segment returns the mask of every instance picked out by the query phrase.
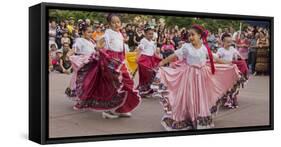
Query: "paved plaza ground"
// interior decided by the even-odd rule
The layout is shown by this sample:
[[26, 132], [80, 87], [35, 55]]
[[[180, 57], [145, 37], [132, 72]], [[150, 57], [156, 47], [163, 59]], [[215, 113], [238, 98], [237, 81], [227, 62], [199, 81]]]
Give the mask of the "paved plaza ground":
[[[124, 133], [130, 133], [153, 132], [165, 131], [160, 122], [163, 112], [161, 104], [159, 103], [159, 99], [155, 98], [142, 99], [142, 104], [131, 114], [133, 114], [131, 118], [123, 118], [111, 120], [102, 118], [100, 112], [86, 111], [76, 111], [72, 109], [74, 102], [69, 99], [64, 95], [64, 91], [69, 82], [71, 75], [68, 75], [56, 73], [50, 73], [49, 78], [49, 120], [49, 133], [51, 138], [56, 137], [84, 136], [93, 135], [117, 134]], [[269, 125], [269, 76], [252, 76], [244, 89], [241, 89], [239, 96], [239, 108], [235, 109], [221, 109], [215, 119], [215, 128], [236, 127], [246, 126]]]

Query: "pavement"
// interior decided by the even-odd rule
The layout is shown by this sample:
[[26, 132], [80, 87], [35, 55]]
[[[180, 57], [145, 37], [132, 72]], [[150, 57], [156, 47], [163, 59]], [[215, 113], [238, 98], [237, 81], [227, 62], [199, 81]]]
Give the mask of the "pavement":
[[[51, 72], [49, 76], [49, 138], [64, 137], [85, 136], [132, 133], [155, 132], [165, 131], [163, 127], [161, 126], [160, 121], [163, 114], [163, 110], [158, 98], [150, 98], [142, 99], [142, 104], [132, 113], [132, 117], [128, 118], [110, 119], [103, 119], [101, 116], [101, 112], [85, 111], [77, 111], [72, 109], [74, 102], [67, 98], [64, 94], [64, 90], [68, 86], [71, 75], [57, 73]], [[215, 119], [215, 128], [237, 127], [250, 126], [269, 125], [269, 76], [251, 76], [250, 79], [245, 88], [240, 90], [239, 99], [239, 108], [235, 109], [221, 109]]]

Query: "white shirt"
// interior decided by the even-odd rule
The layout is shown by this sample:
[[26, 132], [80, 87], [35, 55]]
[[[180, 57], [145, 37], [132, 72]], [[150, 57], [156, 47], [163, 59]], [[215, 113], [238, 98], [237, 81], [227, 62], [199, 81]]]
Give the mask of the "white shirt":
[[75, 42], [73, 46], [73, 48], [75, 52], [75, 53], [80, 54], [88, 54], [96, 52], [95, 47], [96, 47], [96, 43], [95, 45], [94, 41], [92, 41], [82, 38], [76, 38]]
[[189, 43], [185, 43], [181, 48], [175, 51], [176, 56], [181, 60], [185, 59], [186, 63], [192, 65], [201, 65], [206, 64], [206, 62], [208, 54], [207, 48], [202, 44], [202, 46], [198, 49], [196, 49], [193, 45]]
[[153, 56], [156, 51], [156, 43], [153, 41], [152, 40], [150, 41], [145, 38], [143, 38], [140, 42], [139, 46], [137, 47], [141, 50], [141, 54], [147, 55], [149, 56]]
[[220, 58], [227, 61], [233, 61], [233, 59], [236, 60], [238, 58], [239, 54], [239, 52], [237, 51], [238, 50], [232, 47], [231, 46], [228, 50], [224, 48], [219, 48], [217, 54], [219, 57]]
[[107, 29], [105, 32], [104, 36], [105, 42], [105, 47], [106, 49], [118, 52], [123, 52], [124, 48], [124, 40], [122, 34], [119, 32], [114, 31], [111, 29]]

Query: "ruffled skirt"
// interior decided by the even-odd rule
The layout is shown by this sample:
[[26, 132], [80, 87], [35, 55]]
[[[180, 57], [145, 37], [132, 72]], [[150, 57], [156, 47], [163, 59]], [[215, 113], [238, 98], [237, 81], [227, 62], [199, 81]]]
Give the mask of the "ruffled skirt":
[[161, 96], [161, 101], [164, 107], [165, 114], [162, 119], [161, 124], [168, 130], [196, 129], [212, 127], [213, 125], [213, 119], [212, 117], [217, 111], [220, 104], [224, 103], [227, 97], [232, 97], [237, 94], [241, 83], [241, 76], [239, 71], [236, 65], [227, 65], [219, 64], [215, 65], [216, 69], [215, 74], [212, 74], [209, 65], [198, 66], [188, 65], [184, 63], [180, 63], [182, 64], [174, 67], [176, 68], [162, 67], [159, 70], [159, 76], [164, 88], [160, 90]]

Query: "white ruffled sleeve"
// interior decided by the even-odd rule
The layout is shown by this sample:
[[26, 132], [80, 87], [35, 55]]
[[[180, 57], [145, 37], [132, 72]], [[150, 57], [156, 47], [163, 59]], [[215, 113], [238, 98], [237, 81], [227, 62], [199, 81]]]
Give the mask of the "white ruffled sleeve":
[[139, 46], [138, 44], [138, 49], [143, 50], [144, 50], [145, 46], [146, 43], [144, 39], [143, 38], [140, 42]]
[[188, 46], [189, 45], [185, 44], [179, 49], [178, 49], [174, 52], [176, 56], [177, 56], [179, 60], [182, 60], [186, 58], [186, 55], [188, 50]]
[[78, 54], [81, 54], [82, 50], [82, 45], [81, 40], [82, 42], [81, 38], [77, 38], [75, 41], [75, 43], [73, 45], [74, 52]]
[[104, 35], [105, 44], [105, 48], [108, 49], [110, 48], [110, 35], [108, 31], [106, 31]]

